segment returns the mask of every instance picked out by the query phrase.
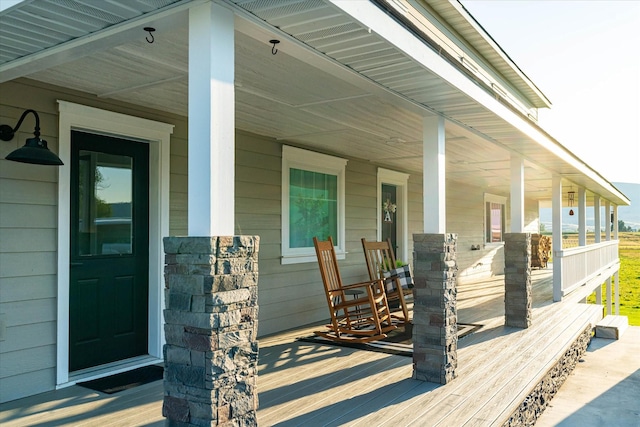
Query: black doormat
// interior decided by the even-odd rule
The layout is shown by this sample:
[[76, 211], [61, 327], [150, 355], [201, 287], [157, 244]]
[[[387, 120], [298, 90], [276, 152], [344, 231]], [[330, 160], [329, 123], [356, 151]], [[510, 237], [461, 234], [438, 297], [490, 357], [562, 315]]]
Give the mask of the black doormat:
[[79, 383], [77, 385], [107, 394], [112, 394], [145, 384], [163, 379], [163, 366], [151, 365], [130, 371], [90, 381]]
[[[413, 353], [412, 334], [412, 324], [407, 324], [387, 333], [387, 337], [382, 340], [365, 343], [354, 343], [350, 342], [334, 341], [315, 335], [307, 337], [298, 338], [299, 341], [340, 346], [354, 348], [369, 351], [383, 352], [384, 353], [412, 357]], [[474, 324], [458, 323], [458, 340], [480, 329], [484, 325]]]

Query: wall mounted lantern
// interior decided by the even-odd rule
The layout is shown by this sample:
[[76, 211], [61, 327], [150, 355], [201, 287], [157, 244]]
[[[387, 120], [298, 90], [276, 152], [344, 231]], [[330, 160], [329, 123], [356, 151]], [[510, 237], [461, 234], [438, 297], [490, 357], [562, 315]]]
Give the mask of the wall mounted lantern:
[[0, 125], [0, 139], [4, 141], [8, 141], [12, 140], [22, 123], [28, 113], [33, 113], [35, 120], [34, 138], [28, 138], [24, 146], [15, 150], [6, 156], [5, 159], [20, 162], [33, 164], [50, 165], [58, 166], [63, 164], [59, 157], [48, 149], [46, 141], [40, 138], [39, 116], [35, 110], [28, 110], [24, 111], [14, 129], [8, 125]]

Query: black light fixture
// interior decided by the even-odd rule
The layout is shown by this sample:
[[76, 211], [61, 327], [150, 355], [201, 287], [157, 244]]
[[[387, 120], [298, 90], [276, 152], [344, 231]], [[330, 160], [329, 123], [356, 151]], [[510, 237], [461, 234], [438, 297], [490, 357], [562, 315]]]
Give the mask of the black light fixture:
[[13, 128], [8, 125], [0, 125], [0, 139], [4, 141], [8, 141], [12, 140], [22, 123], [28, 113], [33, 113], [36, 121], [33, 138], [28, 138], [24, 146], [15, 150], [6, 156], [5, 159], [20, 162], [33, 164], [50, 165], [58, 166], [63, 164], [59, 157], [48, 149], [46, 141], [40, 138], [39, 116], [35, 110], [30, 109], [23, 112], [16, 126]]

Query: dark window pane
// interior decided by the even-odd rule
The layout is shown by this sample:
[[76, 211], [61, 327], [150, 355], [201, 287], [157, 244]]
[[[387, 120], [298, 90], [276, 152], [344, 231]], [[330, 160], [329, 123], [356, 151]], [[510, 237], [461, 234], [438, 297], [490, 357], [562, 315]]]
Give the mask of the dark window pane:
[[132, 184], [132, 157], [81, 150], [79, 156], [78, 220], [77, 229], [79, 255], [84, 256], [92, 255], [127, 254], [132, 254]]
[[337, 197], [338, 193], [337, 182], [337, 176], [315, 172], [291, 168], [290, 173], [289, 206], [289, 248], [296, 248], [313, 247], [313, 237], [317, 236], [323, 239], [329, 236], [337, 237], [337, 226], [338, 214]]

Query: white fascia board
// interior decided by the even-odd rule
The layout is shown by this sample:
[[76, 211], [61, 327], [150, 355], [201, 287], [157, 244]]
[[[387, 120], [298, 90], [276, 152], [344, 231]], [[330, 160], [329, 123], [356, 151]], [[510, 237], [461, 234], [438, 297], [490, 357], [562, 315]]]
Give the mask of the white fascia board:
[[[152, 24], [157, 27], [166, 28], [182, 24], [187, 26], [187, 17], [177, 13], [203, 3], [208, 0], [183, 0], [157, 12], [152, 12], [117, 24], [100, 31], [86, 35], [30, 55], [11, 61], [0, 66], [0, 83], [12, 80], [93, 54], [101, 50], [120, 45], [142, 36], [141, 28]], [[28, 0], [15, 5], [16, 10], [32, 1]], [[1, 0], [3, 5], [5, 0]]]
[[551, 107], [551, 102], [529, 77], [528, 78], [518, 66], [480, 24], [478, 23], [470, 12], [466, 10], [462, 4], [456, 1], [449, 2], [450, 6], [457, 10], [460, 15], [464, 18], [468, 25], [472, 27], [482, 38], [486, 44], [488, 44], [513, 71], [527, 84], [546, 105], [547, 109]]
[[[377, 33], [391, 44], [427, 69], [439, 76], [454, 88], [460, 91], [523, 133], [537, 143], [543, 148], [555, 155], [597, 184], [607, 189], [623, 201], [628, 199], [594, 170], [572, 153], [560, 144], [551, 139], [548, 135], [503, 105], [491, 95], [475, 84], [418, 38], [374, 4], [368, 1], [328, 0], [333, 4], [366, 27]], [[464, 127], [467, 127], [453, 118], [446, 118]], [[483, 135], [488, 140], [495, 143], [489, 135]]]

